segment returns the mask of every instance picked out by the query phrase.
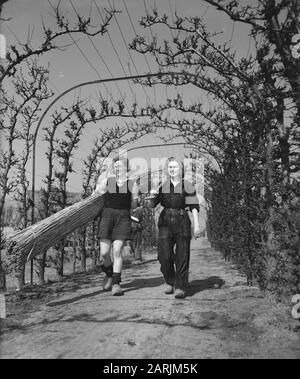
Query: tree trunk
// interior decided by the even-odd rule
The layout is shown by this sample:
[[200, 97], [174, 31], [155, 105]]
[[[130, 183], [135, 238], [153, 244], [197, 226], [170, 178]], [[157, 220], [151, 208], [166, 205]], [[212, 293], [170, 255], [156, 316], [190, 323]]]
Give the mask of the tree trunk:
[[73, 252], [74, 257], [73, 264], [73, 274], [75, 274], [76, 270], [77, 253], [76, 244], [75, 246], [76, 242], [74, 239]]
[[5, 292], [6, 290], [6, 275], [4, 269], [3, 270], [2, 258], [1, 253], [2, 255], [2, 248], [4, 244], [2, 230], [0, 224], [0, 292]]
[[80, 243], [81, 259], [81, 266], [80, 271], [82, 272], [86, 272], [86, 260], [87, 256], [86, 245], [86, 234], [87, 230], [85, 227], [80, 234], [79, 239]]
[[65, 248], [65, 239], [63, 239], [60, 243], [56, 256], [56, 273], [58, 280], [61, 280], [63, 278], [64, 272], [64, 266]]
[[95, 240], [96, 248], [96, 257], [97, 265], [101, 265], [101, 259], [100, 242], [99, 230], [100, 224], [100, 218], [99, 216], [96, 220], [96, 242]]
[[284, 99], [278, 98], [277, 102], [278, 112], [278, 116], [277, 116], [279, 127], [279, 138], [280, 154], [281, 164], [282, 186], [282, 202], [285, 209], [289, 209], [290, 206], [289, 201], [290, 195], [289, 197], [290, 177], [290, 152], [289, 135], [285, 127], [284, 120]]
[[80, 271], [82, 272], [86, 272], [86, 249], [87, 248], [83, 247], [81, 249], [81, 266]]
[[99, 247], [97, 251], [97, 265], [101, 265], [102, 261], [101, 263], [101, 256], [100, 245], [100, 241], [99, 243]]
[[46, 256], [47, 252], [45, 250], [42, 254], [41, 258], [37, 258], [38, 265], [38, 269], [37, 273], [38, 277], [38, 284], [41, 285], [45, 284], [45, 272], [46, 260]]
[[274, 236], [275, 236], [273, 223], [275, 211], [273, 205], [273, 180], [274, 176], [273, 163], [273, 142], [270, 133], [268, 136], [266, 152], [266, 192], [265, 199], [268, 218], [266, 226], [267, 242], [267, 248], [271, 251], [273, 250], [274, 242]]
[[3, 268], [1, 258], [0, 260], [0, 292], [5, 292], [6, 290], [6, 276], [5, 272]]
[[98, 256], [96, 247], [93, 247], [91, 252], [92, 254], [92, 269], [95, 269], [97, 265], [98, 261]]
[[91, 249], [92, 265], [92, 269], [95, 269], [97, 265], [97, 255], [96, 240], [97, 226], [97, 222], [98, 221], [94, 220], [92, 222], [92, 234]]
[[24, 266], [20, 269], [16, 270], [15, 277], [16, 275], [17, 283], [18, 283], [17, 286], [18, 290], [22, 290], [24, 288], [25, 282], [25, 266]]
[[6, 290], [6, 276], [4, 271], [2, 267], [2, 263], [0, 261], [0, 292], [5, 292]]

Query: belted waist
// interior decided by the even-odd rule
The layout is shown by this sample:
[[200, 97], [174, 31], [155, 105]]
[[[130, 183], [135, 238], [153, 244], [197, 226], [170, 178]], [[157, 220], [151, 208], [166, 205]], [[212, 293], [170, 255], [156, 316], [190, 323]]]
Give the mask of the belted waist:
[[167, 214], [168, 213], [172, 215], [184, 215], [186, 212], [186, 210], [181, 208], [164, 208], [164, 210], [165, 210]]

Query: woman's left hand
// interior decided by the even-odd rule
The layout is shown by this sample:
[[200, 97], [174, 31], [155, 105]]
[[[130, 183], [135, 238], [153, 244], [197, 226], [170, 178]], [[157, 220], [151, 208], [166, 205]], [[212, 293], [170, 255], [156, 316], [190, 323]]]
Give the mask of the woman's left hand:
[[196, 239], [200, 237], [201, 236], [201, 232], [200, 227], [199, 225], [195, 225], [194, 228], [194, 238]]

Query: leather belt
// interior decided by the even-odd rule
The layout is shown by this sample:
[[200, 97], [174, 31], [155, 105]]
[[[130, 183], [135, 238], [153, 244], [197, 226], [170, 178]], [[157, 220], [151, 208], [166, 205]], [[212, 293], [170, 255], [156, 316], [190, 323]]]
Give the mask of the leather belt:
[[184, 209], [172, 208], [165, 208], [165, 211], [170, 214], [173, 215], [182, 215], [182, 216], [184, 215], [186, 211]]

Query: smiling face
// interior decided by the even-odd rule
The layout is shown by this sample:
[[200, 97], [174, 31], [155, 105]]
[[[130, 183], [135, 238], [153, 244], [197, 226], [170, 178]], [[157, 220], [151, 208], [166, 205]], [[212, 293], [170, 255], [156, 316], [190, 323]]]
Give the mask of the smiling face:
[[168, 172], [172, 180], [173, 179], [179, 179], [181, 176], [181, 166], [178, 161], [173, 160], [175, 161], [171, 160], [173, 161], [168, 162]]
[[122, 177], [126, 175], [127, 171], [127, 166], [125, 161], [123, 160], [119, 160], [114, 163], [114, 172], [117, 177]]

